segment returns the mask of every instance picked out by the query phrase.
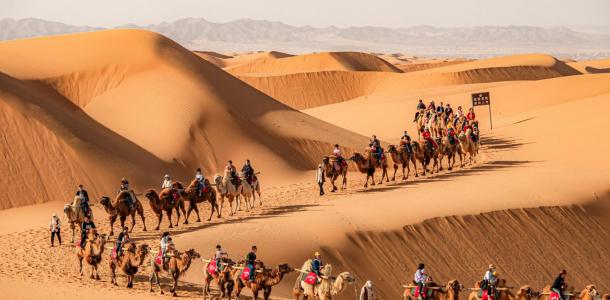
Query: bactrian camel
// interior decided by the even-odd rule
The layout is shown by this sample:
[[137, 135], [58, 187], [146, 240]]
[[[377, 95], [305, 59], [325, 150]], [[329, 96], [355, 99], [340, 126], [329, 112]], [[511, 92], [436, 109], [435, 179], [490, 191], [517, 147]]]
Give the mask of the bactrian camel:
[[194, 259], [200, 258], [200, 255], [193, 249], [189, 249], [188, 251], [181, 253], [177, 251], [172, 251], [165, 254], [169, 256], [169, 262], [164, 266], [163, 261], [159, 264], [156, 261], [156, 255], [153, 255], [151, 261], [152, 272], [150, 278], [150, 292], [153, 292], [153, 281], [155, 281], [160, 291], [160, 295], [164, 293], [160, 284], [159, 277], [159, 273], [162, 270], [166, 271], [173, 281], [173, 286], [169, 289], [173, 296], [177, 296], [176, 290], [179, 277], [185, 273], [190, 267]]
[[218, 190], [220, 198], [220, 210], [222, 211], [224, 204], [224, 200], [226, 197], [230, 205], [230, 215], [233, 215], [237, 210], [237, 206], [234, 213], [233, 208], [233, 201], [238, 197], [241, 192], [240, 188], [233, 183], [231, 179], [230, 171], [226, 170], [224, 176], [218, 175], [218, 174], [214, 176], [214, 181]]
[[322, 267], [321, 272], [322, 276], [319, 283], [314, 286], [302, 281], [300, 283], [301, 289], [293, 289], [293, 295], [294, 299], [299, 299], [302, 294], [304, 300], [310, 298], [324, 300], [329, 300], [338, 294], [346, 290], [347, 286], [355, 282], [353, 275], [348, 272], [341, 273], [336, 277], [332, 277], [332, 267], [329, 263]]
[[180, 183], [175, 183], [175, 188], [181, 190], [181, 195], [189, 204], [186, 215], [185, 223], [189, 224], [188, 223], [188, 219], [192, 211], [195, 211], [197, 218], [197, 222], [201, 221], [197, 204], [205, 202], [209, 202], [211, 206], [210, 215], [207, 221], [211, 221], [213, 215], [215, 210], [217, 213], [217, 218], [221, 219], [221, 211], [218, 206], [217, 201], [217, 193], [215, 189], [211, 186], [206, 178], [204, 181], [204, 186], [199, 192], [198, 188], [199, 182], [196, 180], [192, 180], [188, 187], [184, 189]]
[[[149, 249], [147, 244], [142, 244], [136, 247], [136, 243], [130, 242], [122, 246], [123, 250], [119, 256], [109, 259], [109, 265], [111, 272], [111, 281], [115, 286], [117, 285], [116, 274], [116, 268], [118, 267], [127, 277], [127, 288], [133, 288], [133, 280], [140, 266], [144, 263], [146, 255], [148, 254]], [[116, 249], [115, 253], [118, 253], [118, 249]]]
[[281, 264], [270, 270], [263, 267], [261, 262], [260, 269], [258, 268], [261, 272], [252, 271], [256, 273], [253, 282], [241, 279], [241, 269], [233, 269], [233, 277], [237, 282], [237, 287], [235, 291], [235, 296], [238, 300], [242, 290], [245, 287], [249, 288], [252, 292], [254, 299], [257, 299], [260, 291], [263, 291], [263, 299], [268, 300], [271, 294], [272, 287], [280, 283], [286, 274], [289, 274], [295, 270], [287, 264]]
[[359, 153], [354, 153], [350, 159], [356, 164], [357, 168], [361, 173], [365, 173], [367, 175], [364, 187], [368, 187], [369, 177], [372, 181], [371, 185], [375, 185], [374, 177], [374, 173], [376, 168], [382, 168], [382, 175], [379, 184], [383, 183], [384, 177], [388, 183], [389, 181], [389, 177], [387, 173], [387, 160], [385, 157], [380, 160], [374, 156], [377, 154], [370, 149], [366, 149], [363, 155]]
[[98, 235], [97, 231], [94, 227], [87, 232], [86, 239], [87, 239], [83, 248], [78, 248], [77, 256], [79, 263], [79, 272], [82, 277], [83, 273], [83, 260], [91, 266], [91, 271], [90, 278], [100, 280], [98, 269], [98, 265], [102, 262], [102, 255], [104, 252], [106, 240], [105, 234], [100, 234]]
[[[135, 216], [136, 212], [140, 215], [143, 226], [143, 231], [146, 231], [146, 226], [143, 208], [141, 203], [132, 191], [122, 191], [116, 196], [115, 200], [110, 200], [110, 198], [105, 196], [101, 198], [100, 202], [106, 211], [110, 216], [110, 235], [113, 236], [113, 226], [117, 218], [119, 216], [121, 228], [125, 228], [124, 224], [127, 216], [131, 216], [132, 221], [132, 225], [129, 232], [132, 232], [135, 225]], [[128, 203], [128, 198], [131, 194], [132, 201], [136, 201], [131, 207]]]
[[180, 209], [186, 215], [184, 207], [184, 201], [179, 195], [177, 199], [170, 199], [175, 197], [174, 196], [170, 189], [166, 189], [162, 190], [158, 195], [155, 190], [151, 189], [145, 193], [145, 196], [149, 201], [150, 206], [153, 211], [158, 219], [158, 223], [154, 230], [159, 230], [160, 225], [162, 221], [163, 212], [165, 212], [169, 221], [169, 228], [173, 228], [172, 219], [172, 213], [174, 209], [177, 214], [177, 218], [175, 226], [179, 226], [178, 225], [180, 218]]
[[402, 145], [398, 147], [394, 145], [388, 145], [388, 152], [392, 158], [394, 170], [392, 181], [395, 181], [396, 174], [398, 169], [398, 165], [402, 167], [402, 173], [403, 175], [402, 180], [407, 180], [409, 176], [410, 170], [409, 163], [413, 164], [415, 172], [415, 176], [418, 177], [417, 170], [417, 166], [415, 158], [412, 152], [409, 152], [406, 146]]
[[[63, 211], [69, 223], [70, 228], [72, 232], [71, 242], [74, 243], [75, 228], [80, 227], [84, 220], [84, 214], [81, 207], [81, 197], [76, 196], [71, 204], [69, 203], [65, 204]], [[93, 215], [91, 211], [91, 219], [93, 219]]]
[[323, 167], [325, 176], [329, 179], [331, 183], [333, 188], [332, 188], [331, 192], [335, 192], [337, 189], [335, 182], [340, 175], [342, 178], [341, 190], [344, 190], [347, 186], [347, 180], [346, 176], [348, 169], [347, 163], [341, 162], [340, 164], [335, 156], [323, 156], [322, 163]]

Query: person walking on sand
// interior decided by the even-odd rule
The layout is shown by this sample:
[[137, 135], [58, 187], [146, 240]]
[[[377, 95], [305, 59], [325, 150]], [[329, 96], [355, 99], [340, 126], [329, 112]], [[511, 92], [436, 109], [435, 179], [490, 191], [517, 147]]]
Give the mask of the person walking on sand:
[[359, 300], [375, 300], [376, 298], [373, 290], [373, 286], [372, 281], [368, 280], [362, 288], [361, 291], [360, 295]]
[[316, 173], [316, 178], [319, 188], [319, 195], [322, 196], [325, 194], [323, 189], [323, 185], [325, 181], [324, 172], [324, 170], [322, 164], [319, 164]]
[[51, 247], [54, 247], [54, 239], [56, 235], [60, 246], [62, 245], [60, 232], [61, 224], [60, 220], [57, 215], [57, 214], [54, 213], [50, 222], [49, 228], [51, 233]]

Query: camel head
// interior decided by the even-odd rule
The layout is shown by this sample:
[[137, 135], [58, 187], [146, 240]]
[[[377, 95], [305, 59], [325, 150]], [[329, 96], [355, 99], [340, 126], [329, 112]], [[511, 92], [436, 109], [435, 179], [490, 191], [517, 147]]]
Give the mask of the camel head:
[[445, 290], [448, 291], [452, 291], [456, 294], [458, 294], [464, 287], [457, 279], [453, 279], [447, 283]]
[[67, 215], [71, 213], [72, 211], [72, 206], [69, 204], [65, 204], [63, 210], [63, 212]]
[[534, 297], [539, 297], [540, 293], [538, 292], [533, 291], [533, 290], [530, 285], [526, 285], [521, 287], [517, 293], [517, 298], [524, 299], [531, 299]]
[[350, 159], [351, 160], [358, 163], [359, 162], [364, 162], [365, 160], [363, 155], [357, 152], [356, 151]]
[[596, 288], [593, 284], [589, 284], [591, 285], [587, 285], [584, 290], [580, 293], [579, 297], [582, 299], [584, 299], [586, 295], [589, 295], [590, 299], [598, 299], [596, 298], [600, 295]]
[[355, 278], [351, 273], [347, 272], [341, 272], [338, 277], [342, 278], [343, 280], [349, 284], [351, 284], [355, 283], [356, 279]]
[[331, 276], [332, 270], [332, 266], [331, 264], [327, 264], [325, 265], [324, 265], [320, 271], [320, 272], [323, 276], [327, 276], [327, 277]]
[[216, 174], [213, 178], [214, 183], [218, 186], [220, 186], [222, 181], [222, 176], [218, 174]]
[[396, 151], [396, 146], [394, 145], [389, 145], [388, 148], [388, 152], [391, 153], [395, 153]]
[[186, 256], [190, 258], [191, 259], [197, 259], [201, 257], [200, 254], [193, 249], [189, 249], [183, 254]]
[[112, 203], [110, 198], [106, 196], [102, 196], [100, 200], [100, 204], [105, 207], [109, 207], [112, 206]]
[[[172, 188], [178, 190], [183, 190], [184, 188], [184, 187], [181, 182], [177, 181], [173, 181], [172, 184]], [[194, 186], [194, 185], [196, 181], [194, 178], [193, 180], [190, 185], [190, 186]]]
[[87, 240], [92, 241], [93, 241], [98, 238], [98, 234], [97, 229], [93, 228], [87, 232]]
[[150, 200], [153, 201], [158, 200], [158, 196], [155, 190], [154, 189], [150, 189], [145, 193], [145, 197]]
[[136, 254], [139, 254], [145, 256], [148, 254], [149, 250], [149, 246], [146, 244], [143, 244], [139, 245], [136, 251]]
[[323, 157], [322, 161], [323, 165], [328, 165], [329, 163], [329, 156], [323, 156]]
[[286, 274], [290, 273], [294, 271], [294, 268], [290, 267], [288, 264], [284, 263], [277, 266], [277, 270], [278, 270], [280, 274]]

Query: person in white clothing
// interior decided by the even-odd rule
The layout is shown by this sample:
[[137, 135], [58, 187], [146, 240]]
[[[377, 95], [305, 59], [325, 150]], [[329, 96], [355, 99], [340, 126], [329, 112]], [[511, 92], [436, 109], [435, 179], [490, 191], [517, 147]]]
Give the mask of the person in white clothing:
[[362, 288], [361, 291], [360, 295], [359, 300], [375, 300], [376, 298], [373, 289], [373, 285], [371, 281], [369, 279]]
[[198, 168], [196, 171], [195, 180], [196, 180], [198, 184], [197, 188], [198, 194], [201, 198], [204, 185], [204, 176], [203, 176], [201, 168]]
[[54, 239], [56, 235], [59, 242], [60, 247], [62, 243], [60, 234], [61, 224], [59, 217], [54, 213], [50, 222], [49, 228], [51, 233], [51, 247], [54, 247]]
[[419, 263], [417, 270], [414, 275], [414, 281], [418, 287], [420, 297], [425, 300], [426, 294], [426, 290], [425, 292], [424, 286], [426, 283], [428, 279], [428, 277], [425, 271], [425, 267], [423, 263]]
[[325, 181], [324, 170], [322, 164], [319, 164], [318, 167], [316, 174], [316, 179], [319, 186], [319, 190], [320, 196], [324, 195], [323, 185]]
[[164, 176], [164, 180], [161, 186], [162, 189], [171, 189], [172, 187], [172, 181], [169, 175], [167, 174], [165, 175]]

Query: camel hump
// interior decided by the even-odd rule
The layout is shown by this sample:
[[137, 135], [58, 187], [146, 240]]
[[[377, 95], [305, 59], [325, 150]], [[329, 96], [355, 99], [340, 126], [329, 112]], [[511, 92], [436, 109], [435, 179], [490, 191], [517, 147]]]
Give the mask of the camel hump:
[[308, 259], [303, 265], [303, 267], [301, 269], [302, 271], [307, 272], [311, 272], [312, 270], [312, 259]]

